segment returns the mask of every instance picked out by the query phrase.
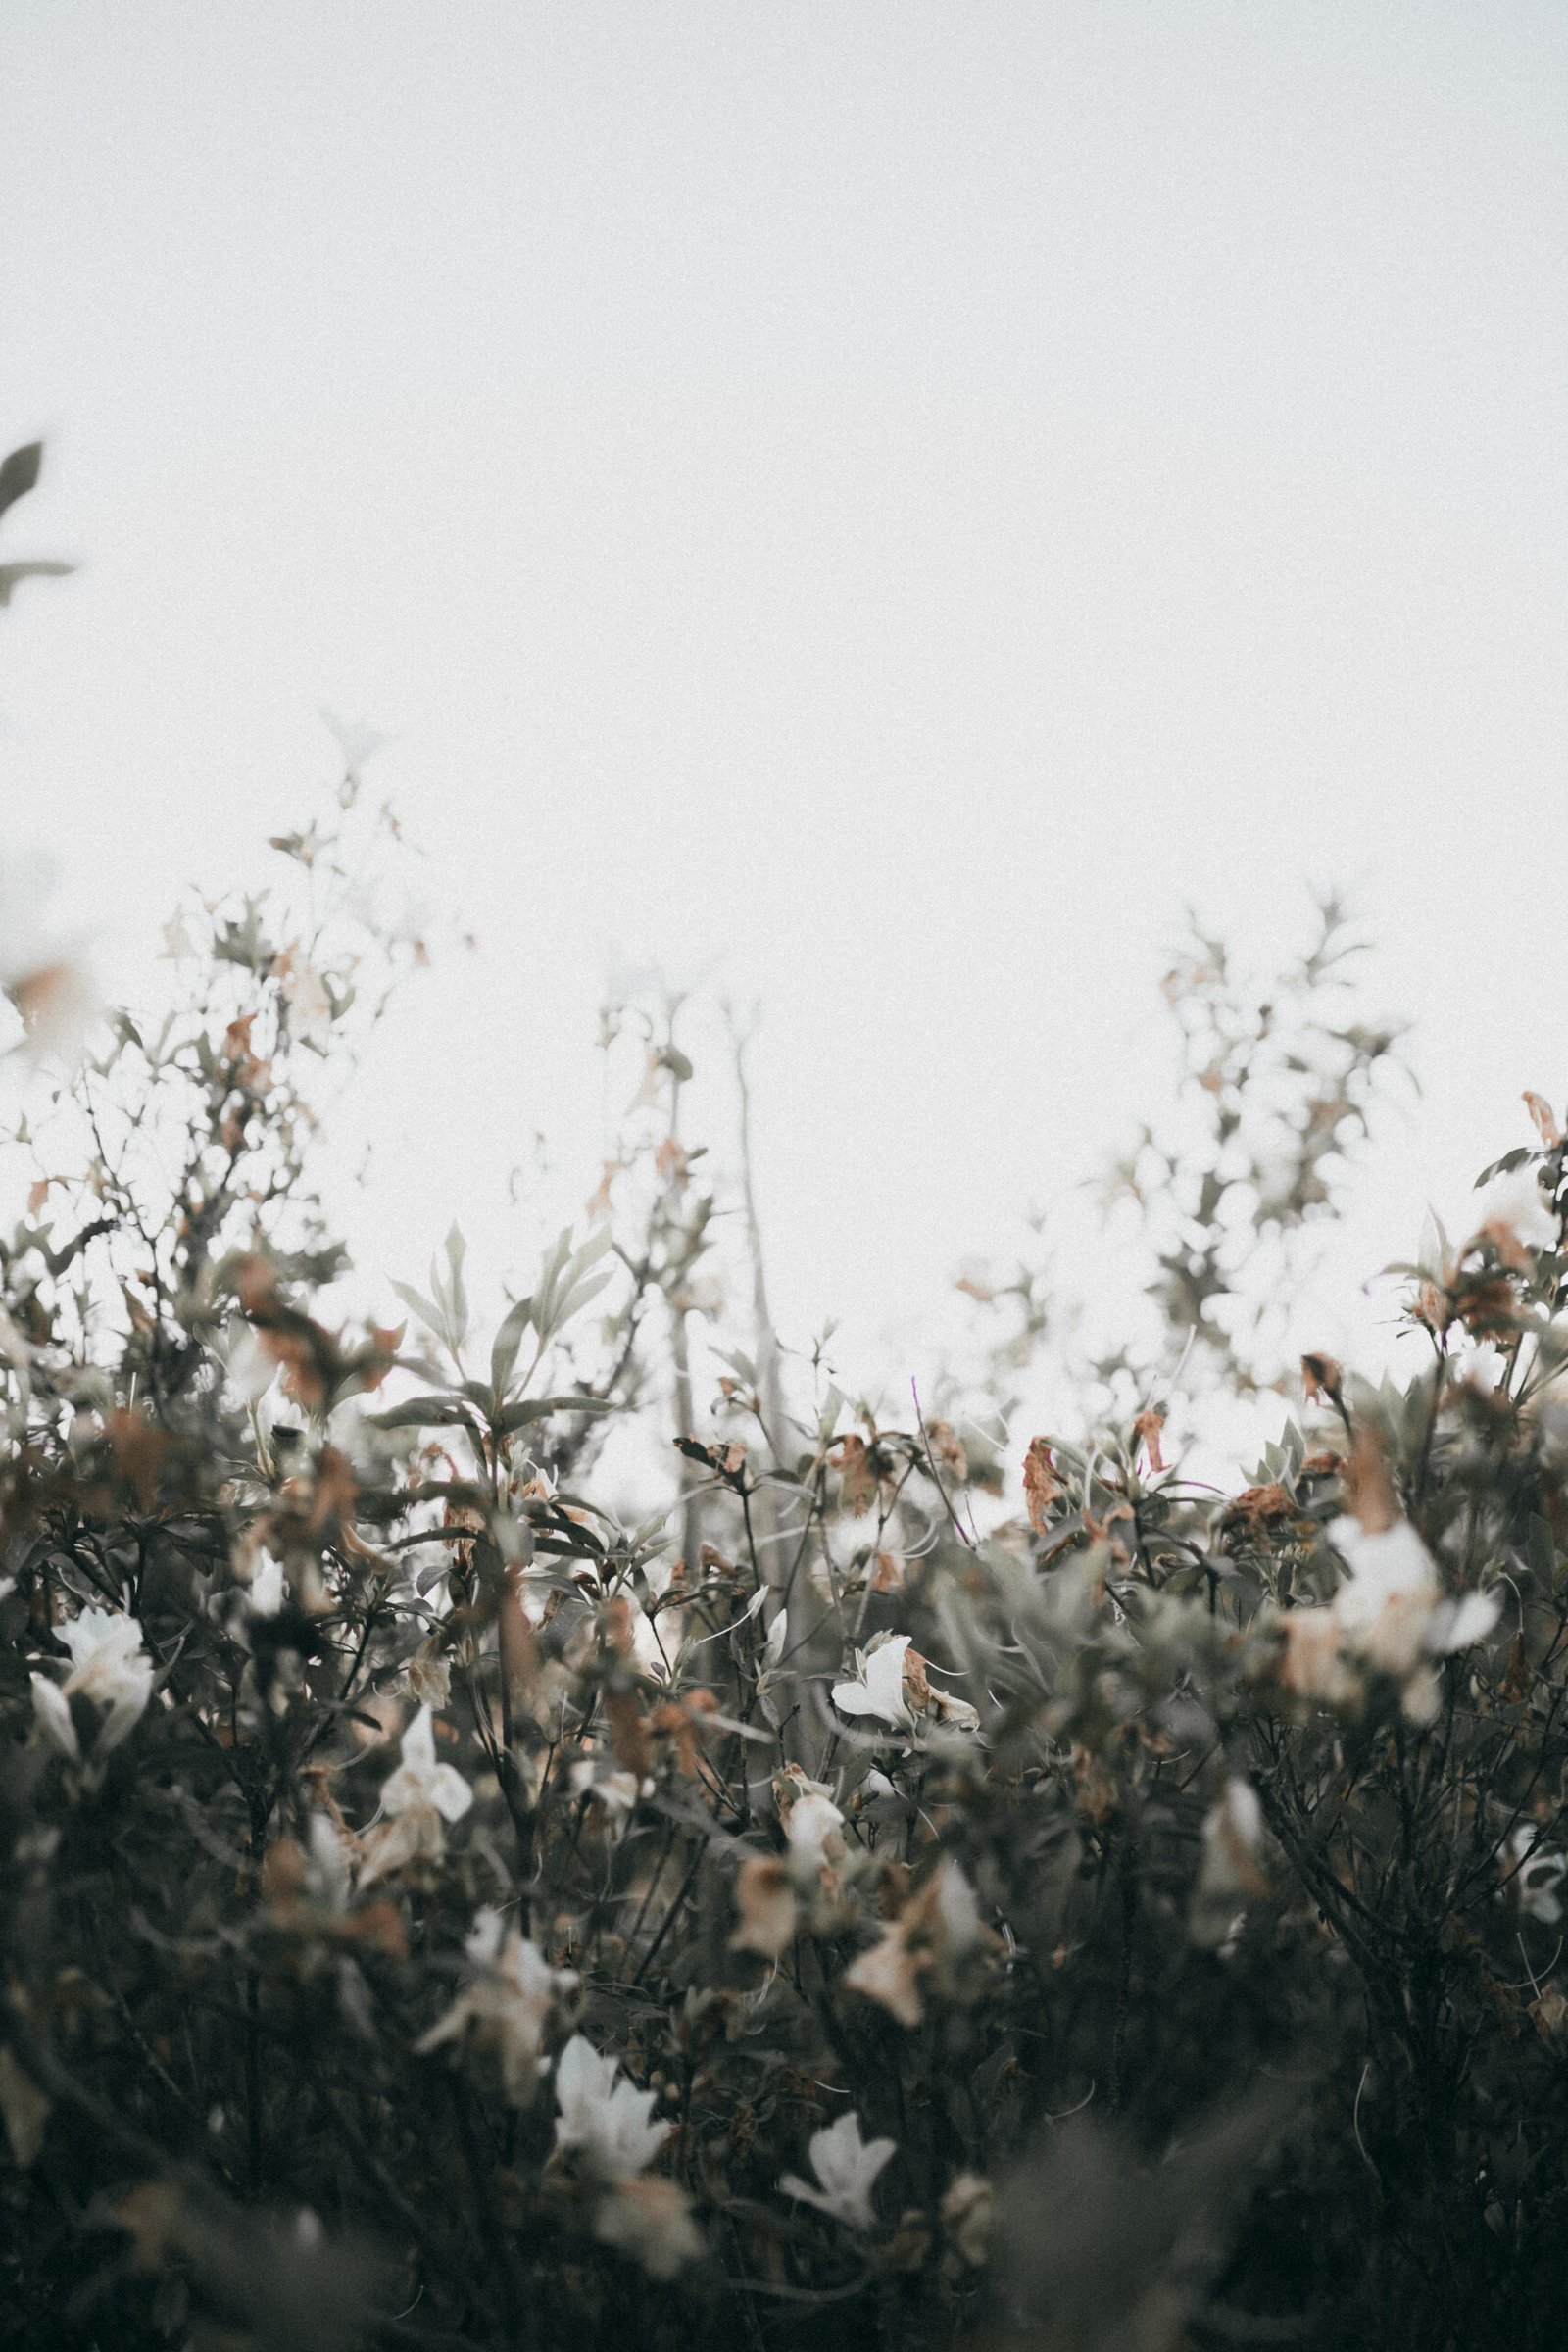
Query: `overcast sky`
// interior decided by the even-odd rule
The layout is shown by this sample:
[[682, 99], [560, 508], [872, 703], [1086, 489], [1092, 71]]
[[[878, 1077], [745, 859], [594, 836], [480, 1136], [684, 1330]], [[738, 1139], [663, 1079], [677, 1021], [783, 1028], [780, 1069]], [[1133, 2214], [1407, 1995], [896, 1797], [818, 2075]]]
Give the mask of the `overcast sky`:
[[1524, 1128], [1519, 1089], [1568, 1094], [1564, 633], [1568, 18], [1561, 6], [948, 0], [564, 3], [10, 0], [0, 145], [0, 437], [48, 437], [46, 484], [7, 523], [8, 550], [79, 556], [80, 577], [19, 592], [0, 644], [4, 827], [55, 845], [109, 969], [133, 969], [177, 885], [255, 871], [255, 846], [332, 780], [322, 702], [395, 738], [376, 769], [483, 944], [479, 963], [434, 983], [377, 1061], [377, 1105], [410, 1139], [385, 1152], [372, 1236], [407, 1273], [457, 1211], [502, 1264], [501, 1173], [546, 1129], [565, 1193], [593, 1189], [600, 1101], [592, 1019], [609, 948], [761, 1000], [760, 1173], [779, 1319], [791, 1337], [841, 1311], [854, 1348], [918, 1325], [953, 1266], [1113, 1146], [1152, 1069], [1154, 986], [1187, 897], [1257, 953], [1298, 933], [1309, 882], [1350, 884], [1378, 942], [1376, 998], [1415, 1016], [1424, 1106], [1388, 1130], [1359, 1229], [1369, 1271]]

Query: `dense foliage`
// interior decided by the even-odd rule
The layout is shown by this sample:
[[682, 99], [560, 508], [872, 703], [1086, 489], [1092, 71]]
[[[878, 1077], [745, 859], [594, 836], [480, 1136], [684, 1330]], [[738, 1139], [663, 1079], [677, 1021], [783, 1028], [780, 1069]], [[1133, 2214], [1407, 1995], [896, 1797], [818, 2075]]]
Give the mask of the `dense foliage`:
[[[1031, 1276], [970, 1284], [997, 1326], [991, 1381], [893, 1426], [777, 1348], [763, 1319], [694, 1339], [718, 1224], [699, 1154], [677, 1138], [688, 1064], [666, 1007], [621, 1005], [610, 1026], [645, 1059], [634, 1117], [584, 1231], [549, 1251], [531, 1293], [486, 1316], [468, 1298], [458, 1233], [380, 1324], [342, 1324], [341, 1264], [310, 1189], [321, 1086], [419, 943], [379, 928], [366, 860], [392, 837], [350, 765], [333, 822], [278, 841], [295, 888], [181, 913], [167, 932], [177, 1004], [157, 1024], [121, 1015], [13, 1127], [32, 1187], [0, 1251], [0, 2343], [22, 2347], [616, 2347], [948, 2346], [1126, 2352], [1269, 2342], [1420, 2348], [1556, 2343], [1568, 2281], [1568, 1993], [1562, 1982], [1568, 1593], [1564, 1142], [1539, 1101], [1536, 1146], [1509, 1154], [1513, 1204], [1405, 1277], [1424, 1367], [1376, 1390], [1309, 1356], [1302, 1407], [1245, 1490], [1223, 1496], [1183, 1475], [1172, 1378], [1263, 1381], [1247, 1267], [1279, 1267], [1325, 1207], [1395, 1041], [1346, 1015], [1337, 915], [1284, 987], [1253, 996], [1199, 942], [1168, 984], [1190, 1052], [1178, 1139], [1134, 1153], [1165, 1352], [1084, 1368], [1096, 1412], [1070, 1437], [1007, 1426], [1008, 1387], [1050, 1319]], [[11, 961], [23, 1057], [73, 995], [60, 966]], [[612, 1478], [614, 1432], [646, 1434]]]

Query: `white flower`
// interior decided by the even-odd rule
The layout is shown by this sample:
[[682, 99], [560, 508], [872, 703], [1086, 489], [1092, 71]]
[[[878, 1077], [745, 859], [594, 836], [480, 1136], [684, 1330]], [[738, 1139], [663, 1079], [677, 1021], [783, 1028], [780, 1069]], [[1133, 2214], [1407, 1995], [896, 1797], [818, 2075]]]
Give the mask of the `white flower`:
[[1537, 1250], [1554, 1249], [1558, 1238], [1557, 1222], [1548, 1209], [1534, 1168], [1522, 1168], [1494, 1179], [1481, 1195], [1480, 1207], [1484, 1223], [1498, 1222], [1508, 1227], [1527, 1248]]
[[592, 1759], [580, 1759], [570, 1767], [569, 1784], [574, 1794], [591, 1797], [613, 1822], [618, 1817], [629, 1816], [641, 1797], [652, 1793], [655, 1786], [651, 1776], [640, 1782], [632, 1772], [621, 1769], [603, 1770]]
[[871, 2186], [897, 2148], [894, 2139], [881, 2137], [862, 2143], [858, 2116], [852, 2109], [839, 2118], [836, 2123], [815, 2132], [808, 2143], [808, 2156], [819, 2185], [813, 2187], [792, 2173], [781, 2177], [781, 2191], [815, 2206], [854, 2230], [870, 2230], [875, 2219], [870, 2200]]
[[823, 1788], [808, 1785], [788, 1807], [785, 1824], [791, 1863], [795, 1876], [814, 1880], [826, 1868], [844, 1859], [844, 1844], [840, 1833], [845, 1817]]
[[36, 1673], [31, 1677], [35, 1714], [46, 1736], [63, 1752], [75, 1758], [80, 1751], [68, 1700], [81, 1694], [108, 1710], [98, 1733], [97, 1747], [107, 1751], [123, 1740], [143, 1713], [151, 1694], [156, 1668], [143, 1647], [140, 1624], [130, 1615], [94, 1606], [83, 1609], [76, 1619], [59, 1628], [59, 1635], [73, 1658], [73, 1669], [61, 1686]]
[[1250, 1782], [1238, 1775], [1230, 1776], [1202, 1824], [1200, 1868], [1194, 1887], [1189, 1919], [1190, 1930], [1197, 1943], [1226, 1952], [1245, 1916], [1245, 1903], [1267, 1892], [1267, 1881], [1257, 1861], [1265, 1825], [1258, 1795]]
[[1502, 1597], [1500, 1591], [1494, 1588], [1487, 1592], [1472, 1592], [1437, 1611], [1428, 1633], [1428, 1647], [1436, 1654], [1448, 1654], [1473, 1645], [1485, 1639], [1494, 1629], [1501, 1613]]
[[252, 1615], [262, 1619], [276, 1616], [281, 1610], [285, 1595], [283, 1563], [270, 1552], [262, 1549], [253, 1565], [248, 1596], [248, 1604]]
[[388, 1818], [368, 1836], [361, 1884], [366, 1886], [420, 1854], [439, 1855], [445, 1848], [443, 1822], [453, 1825], [468, 1811], [474, 1792], [454, 1766], [435, 1761], [431, 1708], [423, 1704], [401, 1739], [402, 1760], [382, 1788], [381, 1810]]
[[692, 2218], [685, 2193], [673, 2180], [656, 2177], [619, 2180], [599, 2204], [593, 2227], [599, 2240], [633, 2258], [653, 2278], [666, 2281], [706, 2252], [705, 2242]]
[[361, 780], [363, 768], [391, 740], [363, 721], [347, 722], [323, 706], [318, 714], [338, 744], [343, 757], [345, 780], [357, 786]]
[[950, 1856], [945, 1856], [932, 1876], [935, 1891], [933, 1902], [933, 1940], [944, 1958], [957, 1958], [968, 1952], [980, 1941], [982, 1931], [978, 1897], [959, 1864]]
[[508, 1933], [498, 1912], [483, 1910], [477, 1916], [465, 1948], [479, 1974], [416, 2046], [420, 2054], [463, 2035], [472, 2026], [477, 2039], [498, 2049], [506, 2093], [514, 2105], [523, 2105], [534, 2087], [546, 2025], [557, 1993], [576, 1987], [575, 1972], [554, 1970], [532, 1942], [514, 1929]]
[[1415, 1528], [1403, 1518], [1383, 1529], [1368, 1530], [1347, 1515], [1332, 1522], [1327, 1534], [1350, 1569], [1327, 1613], [1345, 1650], [1403, 1683], [1402, 1704], [1405, 1715], [1417, 1724], [1433, 1721], [1441, 1702], [1441, 1688], [1430, 1659], [1472, 1646], [1494, 1630], [1502, 1606], [1498, 1592], [1466, 1593], [1454, 1601], [1444, 1602], [1437, 1567]]
[[618, 2081], [618, 2062], [598, 2052], [581, 2034], [574, 2034], [566, 2044], [557, 2065], [556, 2085], [560, 2111], [555, 2128], [558, 2147], [579, 2150], [592, 2170], [609, 2181], [625, 2181], [642, 2173], [665, 2143], [672, 2126], [650, 2119], [657, 2093], [638, 2089], [630, 2081]]
[[1387, 1673], [1401, 1678], [1414, 1673], [1423, 1656], [1429, 1623], [1442, 1595], [1437, 1569], [1418, 1533], [1407, 1519], [1398, 1519], [1385, 1529], [1369, 1532], [1348, 1514], [1332, 1522], [1328, 1535], [1351, 1571], [1332, 1602], [1334, 1619], [1347, 1645]]
[[1516, 1862], [1515, 1880], [1520, 1908], [1525, 1914], [1549, 1927], [1559, 1924], [1565, 1909], [1557, 1891], [1568, 1873], [1568, 1854], [1542, 1845], [1539, 1828], [1531, 1823], [1520, 1823], [1507, 1840], [1507, 1849]]
[[431, 1806], [450, 1824], [464, 1817], [472, 1802], [472, 1790], [454, 1766], [436, 1761], [431, 1707], [422, 1704], [401, 1740], [401, 1761], [382, 1788], [382, 1809], [397, 1817], [423, 1806]]
[[267, 1350], [256, 1331], [248, 1325], [230, 1326], [224, 1370], [229, 1384], [239, 1398], [246, 1404], [256, 1405], [277, 1380], [282, 1368], [277, 1358]]
[[904, 1635], [878, 1638], [865, 1652], [855, 1650], [855, 1676], [833, 1686], [832, 1701], [847, 1716], [873, 1716], [900, 1730], [913, 1730], [913, 1718], [904, 1696], [904, 1661], [911, 1637]]
[[79, 1759], [79, 1744], [71, 1712], [60, 1686], [34, 1671], [29, 1677], [35, 1720], [46, 1741], [60, 1752], [74, 1760]]

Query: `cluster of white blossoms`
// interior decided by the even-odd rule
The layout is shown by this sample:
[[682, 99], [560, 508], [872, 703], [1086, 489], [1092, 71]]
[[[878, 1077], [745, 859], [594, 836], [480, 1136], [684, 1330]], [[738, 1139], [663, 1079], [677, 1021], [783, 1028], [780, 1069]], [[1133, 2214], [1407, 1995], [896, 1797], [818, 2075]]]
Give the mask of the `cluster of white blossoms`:
[[127, 1736], [146, 1709], [153, 1688], [156, 1667], [143, 1646], [142, 1630], [137, 1620], [126, 1613], [91, 1606], [56, 1630], [72, 1660], [72, 1668], [62, 1684], [36, 1671], [30, 1677], [35, 1717], [47, 1741], [73, 1760], [80, 1757], [80, 1744], [69, 1701], [80, 1694], [105, 1710], [96, 1735], [95, 1751], [110, 1751]]
[[637, 2260], [652, 2277], [667, 2280], [707, 2251], [682, 2188], [663, 2177], [647, 2177], [647, 2169], [663, 2146], [674, 2127], [652, 2117], [658, 2094], [621, 2078], [617, 2060], [600, 2053], [582, 2034], [574, 2034], [563, 2049], [556, 2070], [558, 2150], [572, 2153], [600, 2192], [593, 2227], [599, 2239]]

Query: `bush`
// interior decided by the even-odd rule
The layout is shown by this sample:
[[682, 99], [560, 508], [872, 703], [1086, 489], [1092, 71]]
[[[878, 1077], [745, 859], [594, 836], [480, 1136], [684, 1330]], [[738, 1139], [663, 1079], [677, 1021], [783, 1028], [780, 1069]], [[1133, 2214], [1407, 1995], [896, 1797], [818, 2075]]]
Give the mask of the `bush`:
[[[60, 2346], [894, 2347], [1135, 2352], [1240, 2343], [1527, 2347], [1560, 2340], [1568, 2235], [1563, 1822], [1568, 1424], [1561, 1402], [1568, 1177], [1553, 1114], [1503, 1163], [1516, 1202], [1405, 1278], [1425, 1364], [1377, 1390], [1309, 1355], [1303, 1411], [1234, 1496], [1185, 1478], [1154, 1376], [1196, 1335], [1188, 1382], [1265, 1386], [1263, 1301], [1323, 1211], [1396, 1043], [1346, 1015], [1338, 910], [1287, 986], [1251, 995], [1198, 942], [1168, 988], [1191, 1048], [1180, 1144], [1133, 1155], [1169, 1346], [1084, 1372], [1102, 1417], [1073, 1436], [1004, 1436], [1007, 1387], [1050, 1319], [1033, 1276], [968, 1284], [1001, 1316], [990, 1385], [891, 1427], [756, 1328], [730, 1335], [711, 1411], [698, 1409], [691, 1331], [721, 1221], [677, 1121], [689, 1065], [666, 1011], [619, 1009], [647, 1063], [636, 1133], [609, 1171], [587, 1237], [562, 1236], [528, 1296], [478, 1317], [456, 1232], [392, 1321], [341, 1321], [343, 1265], [309, 1181], [323, 1084], [419, 950], [348, 883], [391, 830], [348, 774], [333, 822], [277, 842], [300, 888], [183, 913], [168, 932], [181, 1003], [156, 1025], [118, 1015], [106, 1046], [28, 1115], [38, 1180], [0, 1259], [0, 1725], [1, 2343]], [[44, 963], [5, 977], [33, 1033], [63, 990]]]

